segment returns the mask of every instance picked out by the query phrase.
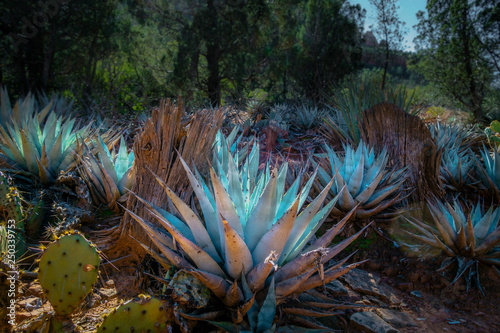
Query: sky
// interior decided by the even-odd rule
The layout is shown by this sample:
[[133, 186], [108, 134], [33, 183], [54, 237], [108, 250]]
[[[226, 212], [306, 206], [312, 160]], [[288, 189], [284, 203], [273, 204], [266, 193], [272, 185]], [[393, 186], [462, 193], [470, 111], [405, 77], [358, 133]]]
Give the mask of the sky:
[[[416, 13], [421, 10], [425, 12], [425, 8], [427, 1], [425, 0], [398, 0], [399, 7], [398, 16], [401, 21], [406, 23], [405, 27], [407, 31], [404, 42], [406, 51], [414, 51], [414, 45], [413, 40], [417, 35], [417, 31], [413, 26], [419, 22], [416, 17]], [[360, 4], [362, 8], [366, 9], [365, 27], [365, 31], [370, 30], [369, 27], [376, 24], [376, 15], [375, 10], [368, 0], [350, 0], [350, 3], [355, 4]]]

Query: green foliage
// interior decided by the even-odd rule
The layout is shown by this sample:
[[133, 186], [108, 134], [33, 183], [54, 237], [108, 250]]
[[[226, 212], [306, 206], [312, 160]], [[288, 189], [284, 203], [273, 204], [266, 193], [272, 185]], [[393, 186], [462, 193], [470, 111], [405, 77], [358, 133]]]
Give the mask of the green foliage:
[[433, 118], [439, 118], [446, 114], [446, 109], [442, 107], [433, 105], [426, 110], [425, 114]]
[[386, 83], [386, 77], [391, 51], [393, 51], [401, 49], [403, 45], [403, 36], [405, 32], [403, 28], [405, 23], [400, 20], [397, 13], [399, 9], [398, 0], [370, 0], [370, 4], [375, 8], [377, 17], [377, 24], [373, 32], [379, 37], [380, 42], [379, 47], [384, 49], [385, 57], [384, 68], [381, 86], [382, 91], [385, 87]]
[[500, 143], [500, 122], [497, 120], [495, 120], [491, 122], [490, 126], [485, 128], [484, 133], [485, 133], [489, 143], [491, 147], [497, 148]]
[[424, 75], [427, 80], [440, 89], [443, 93], [451, 96], [473, 114], [477, 121], [483, 121], [485, 96], [490, 84], [498, 73], [499, 63], [498, 49], [500, 44], [498, 33], [492, 33], [498, 26], [498, 7], [493, 0], [483, 0], [471, 2], [466, 0], [453, 1], [441, 0], [430, 0], [427, 4], [427, 16], [423, 11], [417, 14], [419, 19], [417, 45], [421, 60], [417, 65], [418, 71]]
[[99, 255], [95, 247], [91, 244], [82, 236], [78, 234], [74, 234], [61, 237], [47, 247], [40, 259], [38, 274], [38, 279], [44, 291], [44, 295], [49, 300], [57, 314], [62, 315], [69, 315], [74, 311], [92, 289], [97, 280], [100, 261]]
[[378, 80], [376, 79], [366, 81], [362, 78], [352, 78], [345, 83], [345, 86], [337, 88], [331, 100], [331, 107], [335, 111], [340, 113], [343, 118], [343, 122], [347, 127], [347, 132], [343, 127], [337, 125], [332, 117], [326, 117], [325, 125], [330, 127], [344, 141], [357, 145], [360, 140], [360, 126], [362, 119], [362, 112], [381, 102], [388, 102], [394, 104], [399, 107], [405, 112], [415, 115], [419, 113], [421, 109], [420, 105], [415, 105], [415, 95], [408, 90], [405, 85], [388, 86], [386, 90], [381, 90]]
[[[287, 21], [298, 24], [294, 38], [295, 42], [284, 51], [289, 62], [283, 65], [294, 69], [289, 71], [290, 81], [294, 83], [293, 88], [300, 96], [316, 102], [321, 101], [332, 85], [337, 83], [347, 75], [359, 68], [361, 53], [358, 24], [362, 14], [360, 7], [351, 5], [346, 2], [331, 0], [307, 0], [299, 3], [296, 10], [288, 14], [294, 18], [286, 17]], [[299, 22], [304, 22], [302, 26]]]
[[2, 65], [3, 82], [8, 84], [17, 91], [26, 93], [30, 90], [44, 90], [48, 91], [52, 88], [68, 88], [76, 78], [80, 78], [83, 86], [91, 84], [96, 62], [118, 46], [110, 38], [117, 32], [118, 22], [114, 16], [118, 1], [95, 2], [86, 0], [45, 3], [7, 0], [0, 5], [0, 11], [9, 17], [9, 20], [4, 20], [0, 29], [0, 42], [3, 50]]

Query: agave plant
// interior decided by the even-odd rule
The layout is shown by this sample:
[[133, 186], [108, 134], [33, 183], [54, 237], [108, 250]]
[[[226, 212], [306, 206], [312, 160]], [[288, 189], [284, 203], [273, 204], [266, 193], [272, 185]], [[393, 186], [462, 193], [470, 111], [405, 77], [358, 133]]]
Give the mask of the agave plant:
[[256, 121], [260, 119], [265, 113], [267, 108], [265, 104], [265, 101], [260, 99], [249, 99], [246, 104], [245, 109], [249, 116], [254, 121]]
[[474, 187], [485, 196], [492, 197], [495, 202], [500, 202], [500, 156], [499, 151], [495, 148], [491, 153], [484, 145], [481, 151], [482, 159], [482, 163], [479, 159], [475, 158], [476, 169], [480, 179], [480, 183]]
[[86, 137], [89, 131], [90, 125], [78, 130], [75, 125], [76, 119], [58, 115], [50, 103], [40, 111], [34, 110], [34, 99], [31, 95], [22, 101], [18, 101], [14, 109], [10, 111], [10, 104], [2, 97], [2, 108], [1, 112], [2, 120], [0, 128], [0, 166], [26, 171], [34, 175], [45, 185], [53, 182], [58, 176], [60, 172], [66, 170], [74, 161], [73, 150], [76, 146], [77, 136]]
[[324, 112], [316, 107], [305, 105], [307, 104], [303, 104], [293, 109], [293, 113], [292, 117], [293, 117], [292, 127], [300, 131], [306, 131], [316, 126], [321, 120], [324, 114]]
[[302, 209], [314, 179], [314, 175], [299, 192], [299, 177], [285, 193], [286, 164], [272, 171], [269, 164], [258, 173], [259, 144], [255, 143], [249, 156], [238, 171], [236, 158], [230, 154], [223, 167], [218, 159], [215, 167], [210, 170], [211, 182], [205, 182], [196, 169], [192, 172], [186, 163], [182, 162], [199, 202], [203, 215], [204, 221], [170, 189], [160, 178], [156, 178], [165, 190], [178, 212], [177, 216], [138, 198], [164, 228], [159, 228], [132, 212], [128, 211], [145, 229], [161, 254], [144, 245], [145, 249], [161, 263], [187, 270], [208, 286], [226, 306], [233, 308], [233, 322], [240, 322], [252, 306], [256, 294], [267, 294], [271, 276], [274, 276], [277, 304], [289, 297], [329, 282], [361, 263], [344, 266], [347, 258], [323, 270], [323, 266], [357, 237], [359, 233], [329, 248], [329, 244], [346, 223], [352, 212], [318, 239], [309, 244], [312, 237], [329, 214], [339, 196], [322, 206], [333, 180], [329, 182], [324, 189], [308, 206]]
[[474, 170], [474, 161], [473, 156], [470, 150], [460, 151], [460, 147], [458, 145], [454, 145], [443, 150], [441, 167], [440, 171], [444, 186], [449, 189], [455, 191], [459, 191], [464, 189], [466, 185], [470, 184], [472, 180], [469, 174]]
[[478, 271], [479, 263], [491, 265], [500, 273], [500, 227], [499, 223], [500, 217], [500, 209], [491, 207], [485, 212], [480, 203], [471, 209], [470, 213], [466, 216], [459, 202], [455, 201], [453, 207], [448, 203], [444, 204], [438, 201], [428, 204], [433, 221], [432, 225], [413, 218], [405, 218], [418, 232], [405, 231], [412, 237], [449, 257], [443, 264], [441, 270], [445, 270], [455, 262], [459, 265], [453, 284], [463, 275], [466, 279], [468, 287], [472, 277], [476, 282], [480, 288]]
[[78, 149], [81, 153], [78, 154], [79, 170], [82, 177], [89, 186], [93, 202], [97, 204], [106, 204], [111, 211], [119, 212], [119, 207], [116, 202], [123, 202], [123, 197], [132, 186], [135, 178], [134, 159], [134, 152], [127, 153], [127, 146], [123, 137], [120, 138], [120, 143], [118, 151], [114, 149], [109, 150], [102, 138], [98, 134], [95, 146], [98, 156], [94, 155], [85, 143], [82, 143], [83, 149]]
[[[405, 168], [395, 171], [386, 171], [387, 161], [387, 152], [384, 147], [382, 152], [376, 156], [375, 152], [361, 141], [356, 150], [349, 145], [344, 145], [345, 154], [343, 158], [336, 153], [327, 145], [326, 149], [328, 158], [324, 158], [320, 161], [318, 183], [319, 187], [325, 186], [335, 173], [335, 182], [330, 191], [332, 195], [339, 196], [338, 202], [333, 211], [334, 215], [342, 216], [346, 212], [356, 209], [355, 217], [360, 220], [375, 216], [380, 219], [390, 219], [395, 217], [395, 212], [389, 213], [384, 211], [390, 207], [395, 205], [404, 199], [400, 190], [401, 186], [404, 181]], [[343, 187], [347, 188], [342, 192]]]
[[285, 104], [276, 104], [267, 112], [267, 116], [269, 124], [277, 127], [284, 131], [288, 131], [290, 124], [290, 107]]
[[476, 141], [479, 140], [479, 134], [475, 132], [473, 127], [466, 127], [455, 123], [449, 124], [438, 122], [434, 124], [428, 126], [431, 133], [432, 138], [436, 141], [438, 148], [450, 148], [454, 146], [457, 146], [461, 148], [460, 151], [467, 149], [470, 146]]

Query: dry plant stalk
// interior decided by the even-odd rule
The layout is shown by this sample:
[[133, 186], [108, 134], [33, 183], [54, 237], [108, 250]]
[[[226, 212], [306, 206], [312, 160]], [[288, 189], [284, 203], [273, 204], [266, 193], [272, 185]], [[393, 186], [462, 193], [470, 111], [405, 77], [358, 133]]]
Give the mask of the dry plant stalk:
[[441, 153], [432, 137], [429, 129], [419, 117], [408, 114], [395, 105], [384, 102], [376, 105], [370, 109], [363, 111], [363, 120], [361, 126], [361, 133], [364, 141], [380, 149], [385, 145], [389, 154], [388, 166], [400, 168], [410, 166], [407, 175], [407, 188], [414, 190], [410, 198], [413, 202], [422, 202], [433, 196], [441, 197], [445, 194], [439, 175], [441, 160]]
[[[171, 189], [185, 200], [189, 200], [192, 192], [185, 172], [178, 157], [179, 153], [187, 163], [193, 163], [198, 169], [202, 169], [210, 155], [212, 146], [218, 131], [222, 125], [224, 116], [221, 108], [213, 112], [209, 110], [203, 110], [196, 113], [186, 120], [183, 105], [180, 99], [177, 107], [169, 99], [160, 103], [160, 107], [153, 111], [152, 117], [146, 122], [141, 132], [136, 138], [133, 148], [135, 156], [136, 180], [131, 190], [137, 195], [162, 208], [168, 210], [167, 203], [167, 195], [155, 179], [152, 173], [158, 175]], [[130, 264], [132, 260], [138, 260], [145, 255], [145, 251], [132, 237], [144, 243], [149, 244], [149, 238], [144, 231], [129, 214], [125, 214], [119, 226], [97, 244], [107, 255], [111, 259], [126, 255], [130, 255], [126, 261]], [[125, 207], [138, 215], [155, 224], [157, 220], [151, 216], [142, 203], [138, 202], [135, 196], [129, 196]]]

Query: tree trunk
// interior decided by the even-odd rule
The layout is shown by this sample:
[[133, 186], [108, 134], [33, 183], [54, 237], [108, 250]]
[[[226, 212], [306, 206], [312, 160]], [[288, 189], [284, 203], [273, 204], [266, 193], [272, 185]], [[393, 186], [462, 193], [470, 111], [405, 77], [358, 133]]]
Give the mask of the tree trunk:
[[[161, 102], [159, 109], [154, 110], [152, 116], [146, 123], [140, 135], [135, 138], [134, 147], [136, 175], [132, 191], [140, 197], [161, 208], [169, 210], [167, 195], [155, 178], [153, 173], [159, 177], [176, 193], [186, 201], [190, 199], [192, 192], [185, 172], [179, 159], [178, 154], [190, 165], [195, 165], [201, 171], [209, 156], [216, 134], [222, 125], [223, 117], [222, 108], [214, 113], [207, 110], [195, 113], [189, 120], [182, 120], [185, 116], [182, 103], [179, 98], [179, 106], [174, 106], [169, 100]], [[111, 259], [126, 257], [114, 264], [119, 267], [123, 275], [127, 271], [133, 275], [146, 253], [139, 242], [155, 249], [146, 231], [126, 212], [119, 226], [95, 244]], [[126, 204], [127, 209], [144, 219], [154, 224], [159, 225], [157, 221], [139, 201], [134, 195], [130, 195]], [[135, 289], [130, 286], [122, 285], [126, 292]]]
[[484, 120], [483, 117], [482, 104], [483, 98], [482, 94], [478, 90], [474, 75], [473, 66], [472, 62], [474, 61], [471, 51], [471, 42], [470, 38], [471, 36], [468, 30], [468, 16], [469, 6], [465, 2], [462, 9], [462, 19], [460, 23], [460, 27], [459, 34], [463, 47], [464, 56], [465, 64], [465, 69], [468, 81], [470, 99], [469, 103], [469, 107], [473, 113], [474, 117], [477, 122], [481, 122]]
[[370, 109], [363, 111], [363, 118], [361, 129], [363, 140], [380, 151], [386, 146], [389, 155], [388, 167], [394, 167], [398, 169], [408, 166], [405, 187], [413, 191], [410, 198], [415, 202], [422, 202], [434, 196], [441, 197], [445, 194], [439, 175], [441, 163], [441, 153], [432, 137], [429, 129], [420, 118], [406, 113], [395, 105], [383, 102], [376, 105]]
[[382, 92], [385, 89], [386, 77], [388, 67], [389, 59], [390, 52], [389, 47], [388, 41], [386, 41], [385, 58], [384, 68], [382, 81], [381, 88]]
[[209, 27], [206, 40], [207, 48], [207, 54], [206, 56], [208, 73], [207, 87], [207, 91], [212, 107], [220, 106], [221, 98], [220, 76], [219, 69], [220, 47], [218, 20], [216, 7], [215, 6], [214, 0], [207, 0], [207, 11], [209, 14]]

